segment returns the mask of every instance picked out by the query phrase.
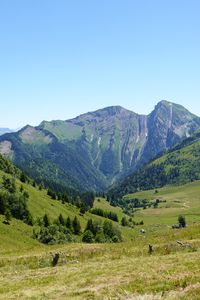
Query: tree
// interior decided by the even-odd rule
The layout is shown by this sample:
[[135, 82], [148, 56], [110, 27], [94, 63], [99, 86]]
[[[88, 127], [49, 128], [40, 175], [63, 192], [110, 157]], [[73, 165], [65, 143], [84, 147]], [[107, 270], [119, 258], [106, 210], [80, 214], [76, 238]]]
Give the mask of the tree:
[[75, 219], [74, 217], [72, 224], [73, 226], [73, 230], [75, 235], [79, 235], [81, 232], [81, 226], [79, 221], [75, 215]]
[[54, 200], [56, 200], [56, 193], [50, 189], [47, 190], [47, 195], [48, 195]]
[[94, 239], [94, 235], [93, 234], [90, 230], [86, 230], [83, 235], [82, 240], [83, 242], [88, 243], [93, 243]]
[[1, 192], [0, 190], [0, 214], [4, 214], [6, 209], [8, 206], [8, 193], [6, 192]]
[[11, 221], [12, 216], [10, 210], [8, 209], [7, 208], [4, 214], [6, 219], [6, 221]]
[[86, 192], [82, 194], [81, 193], [81, 198], [82, 202], [86, 204], [86, 206], [90, 207], [90, 208], [92, 207], [94, 202], [95, 196], [93, 192], [88, 192], [90, 191]]
[[71, 232], [72, 230], [72, 222], [70, 218], [71, 217], [68, 217], [66, 223], [66, 228], [68, 228]]
[[11, 179], [4, 176], [3, 175], [3, 180], [2, 184], [3, 182], [3, 187], [9, 191], [9, 193], [13, 193], [13, 195], [16, 191], [15, 179], [13, 178], [11, 178]]
[[20, 181], [24, 183], [26, 182], [27, 178], [27, 176], [22, 172], [20, 176]]
[[113, 233], [113, 226], [111, 222], [109, 221], [104, 221], [103, 228], [103, 230], [104, 234], [108, 236], [108, 237], [112, 237]]
[[50, 223], [48, 215], [45, 213], [45, 216], [44, 214], [43, 219], [44, 227], [46, 227], [50, 226]]
[[181, 215], [178, 217], [179, 227], [182, 228], [186, 227], [186, 224], [185, 217]]
[[94, 235], [94, 227], [92, 219], [89, 219], [86, 226], [85, 231], [85, 232], [88, 231], [92, 232]]
[[77, 196], [75, 204], [78, 208], [81, 208], [82, 204], [81, 200], [79, 196]]
[[65, 226], [65, 221], [61, 213], [60, 214], [58, 218], [59, 223], [64, 226]]
[[106, 241], [106, 240], [105, 236], [103, 232], [98, 232], [95, 237], [95, 242], [98, 243], [105, 243]]
[[123, 217], [121, 221], [121, 225], [124, 226], [128, 226], [128, 222], [126, 218], [127, 217]]
[[34, 187], [36, 187], [36, 183], [35, 180], [33, 180], [32, 185]]

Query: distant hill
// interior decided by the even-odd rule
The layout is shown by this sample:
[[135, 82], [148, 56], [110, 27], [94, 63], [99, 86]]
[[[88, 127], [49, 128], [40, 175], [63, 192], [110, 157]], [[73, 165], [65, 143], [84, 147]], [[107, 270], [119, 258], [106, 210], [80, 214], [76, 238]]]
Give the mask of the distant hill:
[[190, 137], [184, 140], [177, 144], [170, 150], [168, 152], [153, 160], [142, 168], [131, 175], [127, 176], [124, 180], [113, 187], [110, 191], [110, 195], [121, 196], [127, 194], [136, 192], [142, 190], [147, 190], [155, 188], [162, 187], [166, 185], [173, 184], [179, 185], [194, 181], [200, 179], [200, 131], [198, 131]]
[[3, 134], [12, 132], [14, 131], [8, 128], [0, 128], [0, 135], [4, 135]]
[[21, 168], [38, 181], [42, 181], [51, 186], [59, 189], [63, 186], [67, 186], [81, 190], [104, 190], [119, 178], [123, 178], [154, 158], [158, 153], [171, 147], [184, 138], [188, 137], [196, 130], [200, 127], [200, 118], [194, 115], [182, 106], [163, 100], [157, 104], [154, 110], [147, 116], [134, 113], [119, 106], [113, 106], [84, 114], [74, 119], [63, 121], [54, 121], [48, 122], [44, 121], [37, 127], [26, 126], [16, 133], [7, 134], [0, 137], [0, 153], [9, 157]]

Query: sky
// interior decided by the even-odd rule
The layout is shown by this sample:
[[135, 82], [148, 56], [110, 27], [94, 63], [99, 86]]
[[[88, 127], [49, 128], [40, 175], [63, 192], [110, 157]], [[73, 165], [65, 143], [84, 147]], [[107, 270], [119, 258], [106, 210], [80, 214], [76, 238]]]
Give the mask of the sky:
[[181, 104], [194, 113], [200, 116], [200, 0], [194, 0], [25, 0], [0, 0], [0, 127], [17, 128], [27, 124], [38, 125], [42, 120], [69, 119], [86, 112], [113, 105], [120, 105], [138, 113], [148, 114], [152, 111], [157, 102], [164, 99]]

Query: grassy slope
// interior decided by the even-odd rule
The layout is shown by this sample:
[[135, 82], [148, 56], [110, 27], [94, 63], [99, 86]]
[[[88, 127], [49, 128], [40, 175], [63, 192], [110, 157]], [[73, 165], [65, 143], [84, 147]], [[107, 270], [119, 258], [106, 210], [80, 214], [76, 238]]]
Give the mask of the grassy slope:
[[[135, 218], [143, 219], [145, 223], [143, 227], [146, 231], [145, 235], [140, 233], [140, 227], [136, 227], [132, 230], [126, 229], [124, 233], [127, 239], [124, 243], [116, 244], [76, 244], [44, 246], [31, 239], [31, 228], [19, 221], [12, 220], [11, 225], [7, 226], [0, 222], [1, 241], [0, 252], [0, 299], [12, 299], [16, 298], [23, 299], [162, 299], [176, 299], [197, 299], [200, 292], [200, 264], [199, 260], [200, 248], [200, 181], [180, 187], [168, 187], [159, 189], [157, 194], [153, 191], [148, 191], [126, 196], [130, 197], [147, 198], [151, 200], [159, 198], [167, 201], [160, 204], [161, 208], [154, 209], [140, 210], [135, 213]], [[52, 219], [62, 211], [64, 216], [70, 215], [71, 217], [78, 212], [72, 210], [68, 205], [63, 205], [45, 195], [45, 191], [41, 192], [25, 184], [24, 188], [30, 193], [29, 207], [34, 215], [43, 215], [46, 210]], [[174, 230], [169, 225], [177, 221], [177, 216], [183, 212], [189, 225], [186, 229]], [[110, 207], [106, 200], [95, 201], [95, 207], [116, 211], [121, 219], [122, 213], [119, 208]], [[57, 267], [51, 268], [52, 252], [61, 251], [62, 259]], [[151, 255], [147, 254], [148, 244], [152, 244], [155, 252]], [[79, 217], [83, 225], [90, 216], [88, 212], [85, 217]], [[182, 246], [175, 241], [182, 240], [186, 245]], [[136, 298], [138, 294], [143, 294], [142, 298]]]
[[155, 193], [155, 190], [139, 192], [125, 196], [124, 198], [135, 198], [153, 200], [158, 199], [167, 201], [159, 204], [158, 208], [155, 209], [153, 208], [145, 210], [141, 209], [135, 213], [135, 218], [143, 219], [146, 224], [155, 224], [153, 223], [162, 224], [173, 224], [177, 222], [177, 216], [181, 214], [185, 215], [188, 222], [191, 223], [196, 221], [200, 221], [200, 180], [195, 182], [186, 184], [182, 186], [168, 186], [163, 188], [157, 189], [158, 193]]
[[[69, 216], [72, 220], [76, 215], [80, 222], [83, 230], [89, 218], [91, 218], [94, 220], [105, 220], [104, 218], [94, 215], [88, 212], [82, 216], [79, 213], [79, 209], [74, 206], [70, 204], [63, 204], [59, 201], [51, 199], [47, 194], [46, 190], [41, 191], [34, 187], [29, 184], [23, 184], [17, 179], [16, 183], [18, 190], [22, 184], [23, 186], [24, 190], [28, 192], [29, 196], [28, 203], [28, 209], [30, 210], [31, 214], [35, 220], [39, 217], [40, 219], [46, 212], [52, 222], [59, 216], [60, 212], [65, 219]], [[44, 246], [35, 241], [31, 238], [32, 234], [32, 227], [28, 226], [22, 222], [18, 220], [12, 219], [10, 226], [2, 224], [4, 217], [0, 215], [1, 219], [0, 224], [0, 233], [1, 237], [0, 250], [0, 255], [5, 254], [9, 254], [18, 252], [24, 253], [32, 248], [43, 248]], [[100, 202], [96, 200], [95, 203], [95, 207], [100, 207], [106, 210], [116, 212], [118, 215], [120, 221], [123, 215], [120, 208], [115, 208], [109, 205], [104, 199], [100, 199]], [[127, 228], [122, 228], [125, 240], [129, 239], [129, 232]], [[5, 173], [0, 170], [0, 183], [2, 177]], [[119, 223], [113, 222], [116, 226]], [[6, 174], [9, 178], [10, 175]]]

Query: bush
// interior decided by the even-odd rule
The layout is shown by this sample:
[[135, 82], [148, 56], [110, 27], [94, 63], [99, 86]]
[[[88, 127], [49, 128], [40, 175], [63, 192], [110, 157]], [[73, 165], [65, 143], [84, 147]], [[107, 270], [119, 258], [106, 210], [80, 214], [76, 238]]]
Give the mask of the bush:
[[94, 241], [94, 237], [93, 233], [89, 230], [86, 230], [83, 235], [82, 240], [83, 242], [88, 243], [93, 243]]
[[37, 239], [42, 243], [47, 244], [59, 244], [67, 242], [72, 242], [73, 240], [73, 238], [71, 234], [67, 228], [61, 225], [53, 224], [50, 225], [46, 227], [42, 225], [37, 233], [35, 229], [32, 236]]
[[[85, 242], [90, 242], [88, 243], [94, 242], [94, 241], [98, 243], [113, 242], [118, 242], [122, 241], [121, 232], [118, 227], [114, 227], [111, 221], [104, 221], [104, 223], [97, 221], [93, 222], [92, 219], [89, 219], [86, 226], [84, 234], [82, 240]], [[88, 238], [88, 241], [85, 240]], [[86, 234], [86, 239], [85, 237]]]
[[[122, 241], [121, 232], [118, 228], [113, 226], [112, 222], [108, 221], [105, 221], [103, 225], [103, 231], [107, 241], [111, 241], [114, 242], [113, 239], [113, 237], [116, 236], [118, 237], [118, 241]], [[114, 239], [115, 241], [116, 239], [116, 238]]]
[[103, 232], [98, 232], [95, 237], [95, 242], [98, 243], [105, 243], [106, 241], [106, 240], [105, 236]]
[[126, 217], [123, 217], [121, 221], [121, 225], [124, 226], [128, 226], [129, 224], [128, 219], [127, 221]]
[[186, 221], [184, 216], [180, 215], [178, 218], [179, 227], [181, 228], [185, 228], [186, 226]]

